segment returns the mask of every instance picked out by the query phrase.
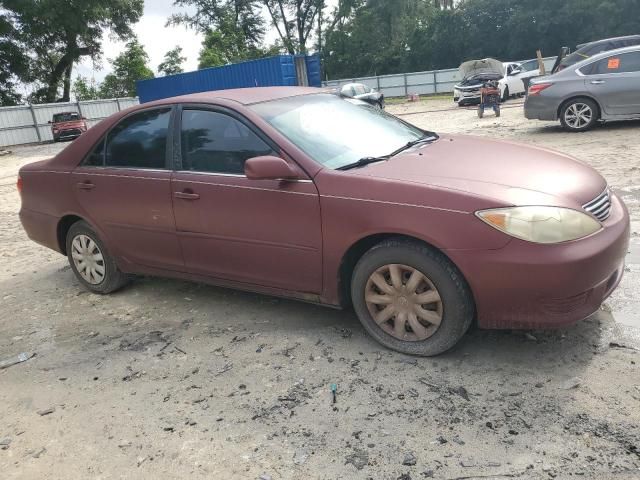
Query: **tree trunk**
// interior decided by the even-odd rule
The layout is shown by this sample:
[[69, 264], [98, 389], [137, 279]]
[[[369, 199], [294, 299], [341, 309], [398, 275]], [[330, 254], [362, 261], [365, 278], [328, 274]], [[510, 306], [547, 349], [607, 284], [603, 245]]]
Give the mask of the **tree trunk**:
[[66, 51], [54, 68], [49, 77], [46, 96], [46, 101], [50, 103], [55, 102], [60, 81], [67, 70], [72, 68], [73, 62], [79, 60], [80, 57], [90, 55], [93, 53], [90, 48], [85, 47], [79, 48], [74, 45], [67, 45]]
[[64, 83], [63, 95], [61, 101], [65, 102], [69, 102], [70, 100], [71, 77], [72, 73], [73, 63], [72, 61], [69, 66], [65, 72]]

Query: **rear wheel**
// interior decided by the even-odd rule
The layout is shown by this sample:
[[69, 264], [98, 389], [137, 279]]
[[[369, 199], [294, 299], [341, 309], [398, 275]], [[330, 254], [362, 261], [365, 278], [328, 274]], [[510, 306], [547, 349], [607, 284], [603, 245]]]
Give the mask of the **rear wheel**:
[[420, 243], [400, 239], [385, 241], [369, 250], [356, 265], [352, 278], [351, 290], [354, 309], [364, 327], [371, 336], [384, 346], [403, 353], [427, 356], [437, 355], [453, 347], [468, 330], [474, 315], [474, 305], [471, 293], [460, 272], [443, 254]]
[[568, 101], [562, 108], [560, 114], [560, 120], [564, 129], [573, 132], [586, 131], [593, 127], [598, 120], [599, 113], [597, 104], [591, 100], [586, 98], [579, 98]]
[[95, 293], [105, 294], [110, 293], [124, 286], [128, 281], [128, 277], [119, 270], [114, 260], [97, 234], [86, 222], [80, 221], [73, 224], [68, 231], [66, 239], [66, 250], [71, 267], [81, 284], [87, 289]]

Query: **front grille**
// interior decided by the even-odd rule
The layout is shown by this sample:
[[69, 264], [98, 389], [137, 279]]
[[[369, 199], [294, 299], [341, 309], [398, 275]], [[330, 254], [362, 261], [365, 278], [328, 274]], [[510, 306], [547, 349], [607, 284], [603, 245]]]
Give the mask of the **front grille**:
[[74, 136], [78, 136], [82, 134], [82, 131], [79, 129], [69, 129], [61, 132], [60, 135], [61, 137]]
[[596, 217], [598, 220], [603, 221], [609, 217], [611, 208], [611, 200], [610, 195], [609, 188], [606, 188], [604, 192], [593, 200], [587, 204], [583, 205], [584, 210]]

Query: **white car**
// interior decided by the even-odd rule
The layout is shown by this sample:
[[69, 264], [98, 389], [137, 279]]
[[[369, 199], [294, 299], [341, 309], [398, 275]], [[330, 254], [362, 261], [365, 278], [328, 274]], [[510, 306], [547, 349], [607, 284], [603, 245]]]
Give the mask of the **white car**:
[[500, 89], [502, 97], [502, 101], [505, 101], [512, 96], [521, 95], [526, 92], [523, 79], [521, 76], [523, 72], [522, 68], [522, 64], [515, 62], [505, 62], [503, 64], [505, 71], [505, 75], [499, 82]]
[[480, 88], [485, 81], [490, 80], [498, 80], [502, 101], [506, 100], [512, 96], [524, 94], [526, 91], [523, 79], [525, 73], [531, 76], [537, 76], [537, 72], [524, 72], [522, 68], [522, 64], [515, 62], [500, 62], [494, 59], [485, 59], [481, 60], [474, 60], [463, 63], [458, 69], [463, 80], [454, 87], [454, 101], [460, 105], [480, 103]]

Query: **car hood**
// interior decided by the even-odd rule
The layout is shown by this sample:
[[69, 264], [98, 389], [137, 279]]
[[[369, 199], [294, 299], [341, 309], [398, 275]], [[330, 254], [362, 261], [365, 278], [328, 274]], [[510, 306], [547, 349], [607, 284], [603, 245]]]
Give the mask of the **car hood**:
[[502, 78], [505, 74], [505, 68], [502, 62], [491, 58], [479, 60], [473, 60], [462, 63], [458, 69], [461, 77], [465, 79], [475, 76], [482, 75], [498, 75]]
[[606, 189], [606, 183], [602, 176], [590, 167], [569, 156], [549, 150], [513, 143], [463, 135], [448, 135], [431, 144], [425, 144], [402, 153], [385, 162], [376, 163], [360, 169], [353, 170], [354, 173], [407, 183], [416, 183], [465, 192], [476, 196], [495, 201], [496, 206], [517, 205], [549, 205], [573, 208], [579, 207], [592, 200]]

